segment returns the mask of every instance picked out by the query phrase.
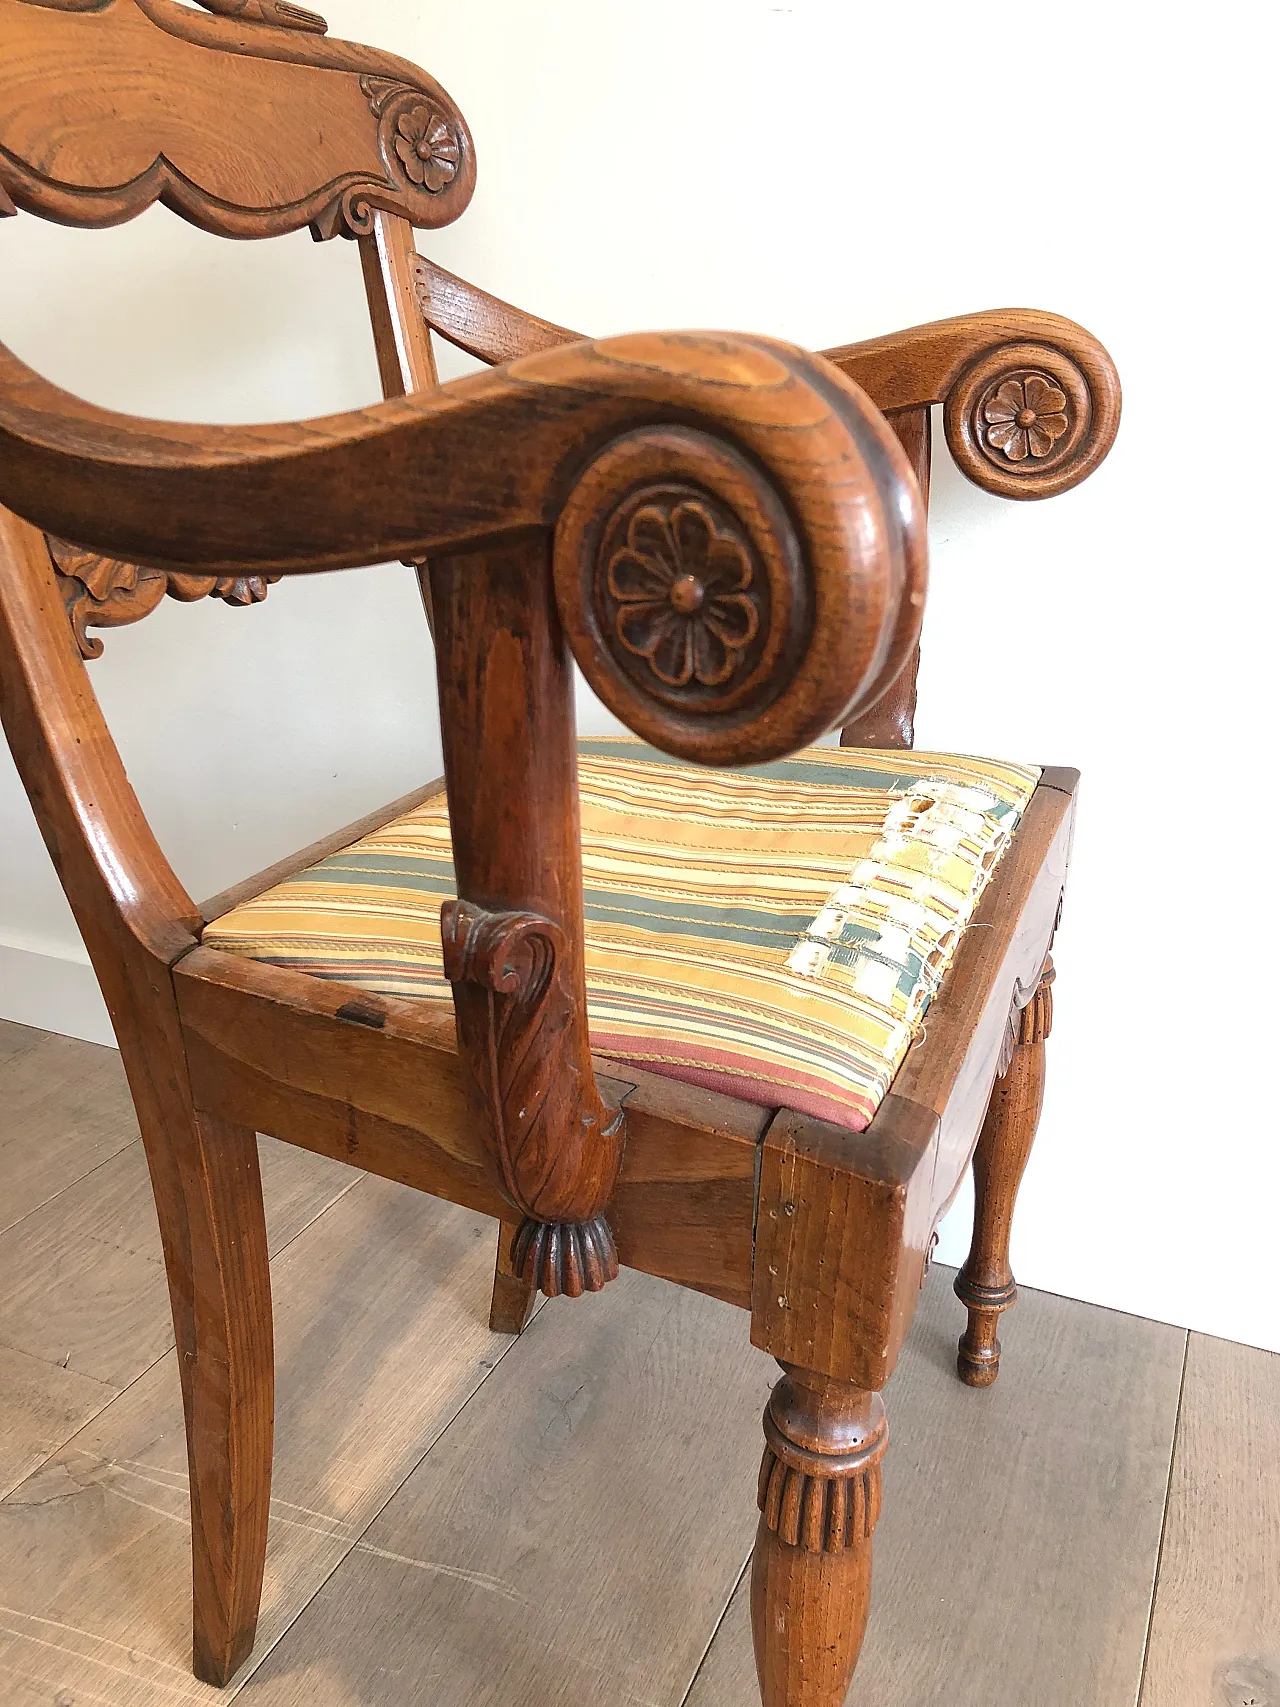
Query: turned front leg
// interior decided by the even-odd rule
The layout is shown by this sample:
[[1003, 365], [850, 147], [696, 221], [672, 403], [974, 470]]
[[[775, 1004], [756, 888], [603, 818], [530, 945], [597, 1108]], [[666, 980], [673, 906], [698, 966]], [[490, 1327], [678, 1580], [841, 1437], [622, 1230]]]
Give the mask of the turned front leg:
[[1005, 1069], [996, 1081], [974, 1158], [975, 1218], [971, 1251], [955, 1282], [955, 1291], [968, 1310], [968, 1328], [958, 1344], [958, 1371], [964, 1383], [977, 1387], [992, 1385], [998, 1374], [1001, 1348], [997, 1333], [998, 1317], [1016, 1301], [1017, 1291], [1009, 1258], [1012, 1224], [1017, 1195], [1035, 1136], [1043, 1102], [1045, 1075], [1045, 1041], [1052, 1027], [1052, 963], [1048, 958], [1030, 1001], [1012, 1016], [1013, 1048]]
[[752, 1617], [756, 1662], [764, 1707], [843, 1707], [862, 1644], [870, 1601], [871, 1537], [880, 1509], [881, 1461], [887, 1442], [887, 1425], [880, 1395], [784, 1363], [784, 1376], [772, 1393], [764, 1418], [766, 1445], [759, 1482], [760, 1519], [752, 1566]]

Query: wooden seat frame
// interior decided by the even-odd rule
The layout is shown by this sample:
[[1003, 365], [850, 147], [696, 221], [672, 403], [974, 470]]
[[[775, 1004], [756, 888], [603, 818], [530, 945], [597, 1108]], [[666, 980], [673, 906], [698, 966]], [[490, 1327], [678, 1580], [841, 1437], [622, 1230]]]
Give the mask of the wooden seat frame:
[[[998, 1316], [1016, 1296], [1008, 1258], [1013, 1202], [1037, 1124], [1050, 1016], [1048, 953], [1065, 885], [1077, 773], [1046, 768], [915, 1045], [863, 1133], [591, 1060], [587, 1045], [571, 662], [637, 734], [696, 763], [741, 764], [791, 751], [841, 724], [846, 745], [908, 747], [912, 739], [933, 405], [941, 403], [952, 456], [986, 490], [1024, 499], [1066, 490], [1098, 466], [1116, 432], [1120, 391], [1106, 351], [1070, 320], [1025, 310], [969, 315], [814, 355], [760, 338], [690, 333], [588, 341], [471, 287], [418, 254], [412, 232], [459, 216], [475, 182], [471, 135], [446, 92], [406, 61], [324, 37], [322, 21], [280, 0], [206, 0], [211, 17], [165, 0], [0, 0], [0, 206], [80, 225], [115, 224], [160, 198], [207, 230], [242, 238], [310, 227], [359, 239], [386, 402], [321, 422], [237, 429], [134, 422], [60, 393], [0, 348], [0, 711], [13, 752], [102, 985], [133, 1093], [155, 1190], [179, 1351], [192, 1480], [195, 1674], [223, 1684], [252, 1649], [262, 1580], [272, 1459], [273, 1363], [269, 1272], [255, 1134], [260, 1131], [501, 1219], [493, 1325], [518, 1332], [536, 1287], [572, 1294], [607, 1283], [620, 1261], [749, 1311], [751, 1339], [784, 1366], [767, 1409], [752, 1597], [757, 1660], [766, 1707], [838, 1707], [850, 1683], [865, 1625], [886, 1426], [881, 1396], [910, 1324], [938, 1222], [974, 1160], [978, 1204], [973, 1247], [956, 1287], [969, 1312], [959, 1372], [976, 1386], [996, 1378]], [[436, 642], [446, 779], [196, 908], [146, 825], [86, 676], [92, 629], [138, 620], [166, 595], [253, 604], [276, 576], [396, 559], [417, 563]], [[203, 924], [447, 786], [459, 887], [442, 921], [456, 1016], [202, 947]], [[623, 633], [610, 568], [644, 510], [698, 515], [704, 537], [746, 553], [751, 624], [727, 638], [722, 666], [673, 672]], [[431, 332], [493, 365], [493, 372], [438, 386]], [[691, 573], [670, 594], [694, 633], [704, 588]]]

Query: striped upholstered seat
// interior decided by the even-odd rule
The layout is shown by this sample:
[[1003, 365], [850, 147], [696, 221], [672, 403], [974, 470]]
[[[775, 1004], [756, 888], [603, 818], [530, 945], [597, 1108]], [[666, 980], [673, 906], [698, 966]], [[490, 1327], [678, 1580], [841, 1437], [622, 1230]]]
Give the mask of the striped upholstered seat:
[[[733, 773], [690, 767], [629, 739], [592, 739], [579, 743], [589, 1016], [595, 1052], [770, 1106], [792, 1107], [860, 1129], [868, 1123], [895, 1074], [1038, 778], [1035, 768], [935, 753], [816, 748], [784, 761]], [[442, 971], [438, 913], [455, 888], [444, 794], [215, 921], [204, 933], [210, 946], [381, 993], [446, 1003], [451, 993]]]

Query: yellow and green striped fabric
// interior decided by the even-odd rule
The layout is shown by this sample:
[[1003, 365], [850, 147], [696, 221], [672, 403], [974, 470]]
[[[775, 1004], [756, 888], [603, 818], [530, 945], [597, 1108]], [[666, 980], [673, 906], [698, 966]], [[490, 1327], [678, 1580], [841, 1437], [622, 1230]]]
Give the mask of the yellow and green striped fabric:
[[[959, 938], [1036, 785], [1034, 767], [925, 752], [813, 748], [786, 760], [734, 772], [691, 767], [631, 739], [604, 738], [579, 742], [589, 1022], [595, 1052], [763, 1104], [817, 1114], [858, 1130], [866, 1126], [889, 1086], [955, 953]], [[213, 947], [385, 994], [448, 1002], [439, 935], [440, 904], [456, 893], [444, 794], [212, 923], [203, 937]]]

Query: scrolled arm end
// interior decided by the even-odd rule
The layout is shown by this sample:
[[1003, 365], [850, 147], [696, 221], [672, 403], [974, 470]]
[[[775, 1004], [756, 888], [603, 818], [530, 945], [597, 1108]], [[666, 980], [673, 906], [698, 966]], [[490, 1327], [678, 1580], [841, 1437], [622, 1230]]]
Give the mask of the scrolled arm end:
[[1118, 427], [1122, 400], [1118, 376], [1107, 352], [1093, 338], [1071, 325], [1072, 337], [1053, 341], [1034, 339], [998, 343], [984, 351], [964, 370], [946, 394], [943, 428], [956, 466], [975, 484], [997, 495], [1022, 500], [1050, 497], [1078, 485], [1097, 468], [1111, 449]]
[[946, 439], [957, 465], [969, 480], [995, 495], [1024, 500], [1048, 497], [1075, 487], [1097, 468], [1111, 449], [1119, 422], [1122, 395], [1115, 367], [1104, 346], [1083, 327], [1059, 315], [1030, 309], [1006, 309], [964, 315], [827, 351], [827, 360], [865, 388], [880, 409], [894, 411], [943, 404]]
[[[817, 357], [763, 340], [725, 339], [704, 373], [678, 375], [672, 387], [672, 422], [632, 428], [605, 444], [580, 474], [557, 521], [554, 556], [557, 599], [570, 644], [587, 680], [607, 706], [641, 737], [680, 757], [711, 765], [742, 765], [777, 758], [808, 744], [876, 699], [896, 673], [919, 631], [926, 573], [923, 511], [915, 481], [892, 433], [857, 387], [838, 378]], [[610, 340], [595, 350], [626, 360], [630, 340]], [[692, 347], [685, 335], [666, 352], [677, 369]], [[711, 399], [697, 424], [680, 425], [679, 414]]]

